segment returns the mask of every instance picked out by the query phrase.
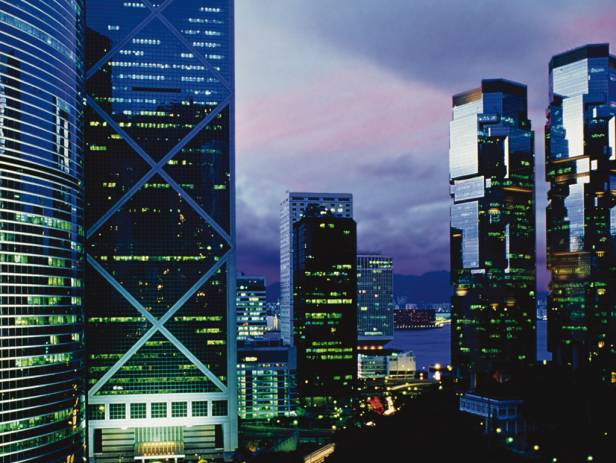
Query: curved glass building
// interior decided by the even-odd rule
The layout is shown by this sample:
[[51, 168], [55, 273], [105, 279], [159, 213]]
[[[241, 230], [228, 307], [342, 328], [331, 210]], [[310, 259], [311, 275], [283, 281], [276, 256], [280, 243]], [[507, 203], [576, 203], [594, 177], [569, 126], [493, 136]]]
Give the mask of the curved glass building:
[[82, 383], [83, 370], [82, 259], [84, 231], [82, 225], [82, 100], [82, 3], [78, 0], [0, 0], [0, 409], [0, 462], [75, 462], [84, 459], [84, 391]]

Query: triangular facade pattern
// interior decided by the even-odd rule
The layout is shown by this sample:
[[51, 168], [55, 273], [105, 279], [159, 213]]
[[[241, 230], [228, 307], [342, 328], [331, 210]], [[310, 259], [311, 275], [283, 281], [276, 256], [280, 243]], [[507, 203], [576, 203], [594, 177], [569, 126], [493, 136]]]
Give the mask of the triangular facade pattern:
[[[139, 400], [190, 401], [201, 396], [228, 400], [230, 411], [225, 435], [233, 435], [235, 394], [235, 333], [229, 329], [233, 322], [234, 261], [233, 152], [233, 4], [228, 0], [185, 2], [181, 0], [164, 1], [156, 5], [149, 1], [89, 0], [87, 7], [87, 108], [86, 115], [88, 298], [86, 304], [88, 324], [89, 401], [97, 406], [98, 419], [103, 420], [101, 403], [107, 407], [103, 419], [113, 421], [110, 410], [119, 410], [115, 403], [129, 404]], [[123, 426], [131, 426], [129, 412], [117, 412]], [[234, 446], [233, 436], [224, 445], [227, 450]]]

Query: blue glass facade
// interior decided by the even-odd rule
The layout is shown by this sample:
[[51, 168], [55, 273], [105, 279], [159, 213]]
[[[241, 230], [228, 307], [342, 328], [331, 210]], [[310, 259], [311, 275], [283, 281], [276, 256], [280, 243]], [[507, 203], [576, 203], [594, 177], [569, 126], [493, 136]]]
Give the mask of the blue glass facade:
[[87, 99], [86, 120], [87, 242], [88, 262], [87, 275], [88, 394], [90, 457], [96, 460], [138, 458], [147, 453], [170, 459], [185, 454], [189, 462], [199, 456], [233, 450], [236, 446], [236, 360], [233, 125], [233, 2], [229, 0], [179, 0], [154, 3], [147, 1], [93, 0], [87, 1]]
[[81, 461], [84, 455], [85, 395], [82, 379], [84, 371], [82, 293], [83, 251], [83, 128], [83, 72], [82, 42], [83, 32], [83, 4], [77, 0], [38, 1], [2, 0], [0, 6], [0, 359], [0, 461], [5, 462], [43, 462], [48, 463]]
[[616, 382], [616, 238], [616, 70], [616, 58], [610, 55], [608, 44], [585, 46], [554, 56], [550, 63], [550, 104], [547, 111], [548, 119], [546, 126], [546, 178], [550, 183], [547, 212], [547, 236], [548, 266], [552, 275], [548, 302], [548, 346], [558, 364], [575, 368], [590, 366], [605, 380]]
[[481, 87], [453, 97], [453, 118], [450, 129], [451, 241], [451, 275], [454, 291], [452, 302], [452, 360], [458, 376], [472, 386], [483, 378], [503, 376], [535, 361], [535, 226], [534, 185], [534, 140], [527, 114], [526, 86], [501, 79], [482, 81]]
[[393, 307], [393, 258], [372, 253], [374, 254], [361, 254], [357, 256], [357, 286], [358, 290], [357, 301], [358, 337], [360, 348], [382, 345], [392, 340], [394, 332]]

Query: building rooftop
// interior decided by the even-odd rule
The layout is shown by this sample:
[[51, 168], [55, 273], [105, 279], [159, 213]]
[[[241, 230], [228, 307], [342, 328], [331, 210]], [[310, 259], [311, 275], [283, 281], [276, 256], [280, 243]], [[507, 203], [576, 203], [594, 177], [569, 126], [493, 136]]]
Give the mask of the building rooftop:
[[500, 92], [514, 95], [522, 97], [526, 97], [527, 93], [527, 85], [501, 78], [495, 79], [483, 79], [481, 83], [481, 87], [462, 92], [454, 95], [452, 99], [452, 103], [454, 107], [478, 100], [485, 93], [493, 93]]
[[602, 43], [600, 44], [587, 44], [553, 56], [549, 64], [550, 73], [554, 68], [559, 67], [578, 61], [589, 58], [610, 57], [610, 62], [616, 64], [616, 57], [609, 54], [609, 43]]
[[313, 197], [316, 199], [320, 199], [324, 197], [328, 197], [341, 198], [339, 197], [348, 198], [352, 198], [352, 194], [350, 193], [323, 192], [294, 192], [288, 191], [287, 193], [289, 197]]

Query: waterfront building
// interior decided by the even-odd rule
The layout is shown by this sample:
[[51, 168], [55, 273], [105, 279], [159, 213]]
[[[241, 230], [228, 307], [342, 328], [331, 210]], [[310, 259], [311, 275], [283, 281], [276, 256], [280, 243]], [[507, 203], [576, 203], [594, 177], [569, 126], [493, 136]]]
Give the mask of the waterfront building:
[[393, 339], [394, 322], [393, 317], [393, 261], [391, 257], [383, 256], [378, 253], [362, 253], [357, 256], [357, 282], [358, 292], [357, 297], [358, 339], [359, 345], [381, 345], [385, 344]]
[[415, 355], [410, 351], [405, 352], [392, 352], [388, 357], [386, 378], [392, 382], [404, 380], [409, 380], [413, 378], [417, 369]]
[[0, 462], [73, 463], [84, 460], [85, 426], [83, 283], [84, 256], [83, 139], [83, 4], [81, 0], [57, 0], [53, 2], [35, 1], [0, 1], [0, 399]]
[[238, 331], [237, 336], [238, 341], [243, 341], [250, 338], [257, 339], [263, 337], [268, 330], [268, 325], [266, 305], [266, 283], [264, 277], [239, 276], [237, 280], [237, 295], [236, 299], [237, 327]]
[[548, 324], [548, 347], [558, 365], [574, 368], [591, 367], [606, 381], [616, 382], [616, 175], [616, 57], [609, 54], [609, 44], [588, 45], [554, 56], [549, 65], [550, 103], [547, 111], [546, 138], [546, 179], [550, 183], [547, 212], [547, 261], [551, 274], [550, 290], [547, 304]]
[[386, 351], [380, 350], [378, 351], [370, 351], [358, 353], [358, 379], [362, 380], [375, 379], [384, 379], [387, 373], [387, 361], [388, 355]]
[[418, 329], [431, 328], [435, 328], [439, 326], [436, 322], [436, 314], [435, 310], [431, 309], [407, 308], [402, 309], [396, 309], [394, 312], [394, 316], [395, 328], [398, 330]]
[[523, 419], [522, 410], [523, 401], [515, 398], [484, 396], [480, 394], [472, 393], [466, 393], [460, 397], [459, 407], [459, 411], [483, 418], [482, 423], [485, 434], [499, 434], [505, 436], [515, 436], [521, 433], [525, 430], [525, 424]]
[[536, 361], [535, 329], [535, 214], [534, 191], [534, 136], [527, 115], [527, 88], [522, 84], [500, 79], [482, 80], [481, 87], [453, 96], [453, 118], [450, 124], [451, 245], [451, 276], [454, 292], [452, 299], [452, 361], [459, 379], [472, 388], [481, 378], [504, 377], [516, 369], [525, 367]]
[[284, 344], [293, 344], [293, 276], [294, 272], [293, 265], [293, 225], [305, 216], [306, 209], [310, 206], [318, 206], [322, 212], [341, 217], [353, 218], [353, 200], [351, 194], [333, 193], [320, 193], [288, 192], [281, 204], [280, 215], [280, 328]]
[[356, 305], [357, 284], [356, 259], [356, 225], [353, 219], [321, 214], [317, 207], [307, 210], [305, 217], [294, 225], [293, 267], [294, 271], [294, 332], [297, 351], [297, 374], [298, 396], [306, 413], [336, 418], [350, 411], [357, 372], [357, 328]]
[[87, 250], [88, 449], [90, 462], [142, 461], [148, 459], [196, 461], [234, 451], [237, 446], [236, 337], [235, 302], [236, 296], [234, 189], [234, 83], [233, 4], [232, 0], [141, 2], [114, 0], [87, 0], [87, 108], [86, 112]]
[[417, 370], [415, 357], [412, 351], [403, 352], [390, 349], [379, 350], [363, 351], [358, 354], [358, 378], [363, 380], [378, 379], [388, 380], [388, 382], [395, 383], [396, 381], [413, 379]]

